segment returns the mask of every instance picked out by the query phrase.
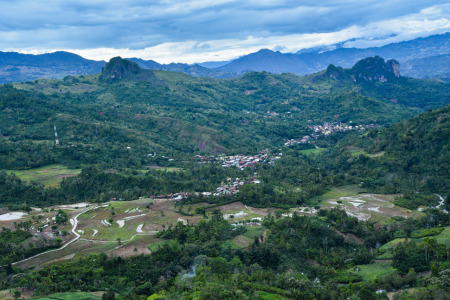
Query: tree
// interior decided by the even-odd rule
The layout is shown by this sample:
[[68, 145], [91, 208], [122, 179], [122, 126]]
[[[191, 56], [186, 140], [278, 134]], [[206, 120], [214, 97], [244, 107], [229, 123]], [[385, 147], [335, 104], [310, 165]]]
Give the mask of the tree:
[[17, 290], [15, 290], [14, 293], [14, 299], [19, 299], [21, 296], [21, 292]]
[[114, 300], [116, 299], [115, 294], [113, 291], [109, 290], [107, 292], [102, 295], [102, 300]]

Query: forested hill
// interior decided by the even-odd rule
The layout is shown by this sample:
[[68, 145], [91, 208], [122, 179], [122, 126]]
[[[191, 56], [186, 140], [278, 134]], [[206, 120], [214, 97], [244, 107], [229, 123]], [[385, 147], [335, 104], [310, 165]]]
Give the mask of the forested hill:
[[[254, 72], [235, 79], [196, 78], [180, 73], [142, 69], [134, 63], [116, 57], [103, 68], [103, 73], [90, 76], [68, 76], [61, 80], [42, 80], [0, 86], [0, 129], [1, 147], [0, 168], [13, 169], [34, 167], [60, 162], [74, 166], [99, 162], [109, 165], [134, 166], [146, 165], [154, 159], [152, 153], [171, 158], [191, 157], [193, 153], [255, 153], [262, 149], [282, 146], [285, 139], [298, 139], [312, 131], [308, 126], [319, 125], [329, 122], [342, 122], [357, 125], [384, 125], [414, 116], [429, 108], [438, 108], [449, 102], [450, 84], [445, 82], [410, 79], [396, 76], [392, 65], [380, 58], [367, 59], [355, 65], [351, 72], [358, 71], [358, 78], [379, 78], [375, 80], [357, 80], [334, 78], [327, 71], [303, 77], [290, 74], [275, 75], [265, 72]], [[56, 125], [60, 143], [59, 147], [54, 147], [54, 125]]]
[[414, 201], [419, 201], [420, 193], [438, 193], [449, 200], [450, 182], [450, 104], [442, 108], [424, 113], [414, 118], [397, 123], [388, 128], [373, 130], [360, 136], [347, 139], [324, 155], [322, 167], [331, 170], [337, 170], [338, 173], [351, 175], [358, 179], [362, 186], [374, 192], [391, 193], [402, 192], [405, 196], [409, 208], [418, 208]]
[[371, 142], [368, 147], [368, 150], [373, 153], [378, 153], [384, 151], [391, 169], [397, 171], [402, 171], [402, 176], [407, 176], [412, 187], [416, 191], [423, 190], [434, 191], [449, 194], [450, 188], [450, 104], [441, 109], [431, 111], [409, 120], [404, 121], [382, 131], [371, 133]]

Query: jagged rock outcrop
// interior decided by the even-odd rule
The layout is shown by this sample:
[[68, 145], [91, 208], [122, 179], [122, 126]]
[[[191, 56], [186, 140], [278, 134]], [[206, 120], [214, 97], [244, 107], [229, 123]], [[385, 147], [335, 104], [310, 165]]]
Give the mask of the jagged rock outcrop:
[[400, 64], [396, 60], [392, 59], [386, 62], [389, 71], [394, 74], [395, 77], [398, 78], [400, 77]]
[[327, 69], [325, 73], [326, 76], [336, 80], [344, 80], [349, 78], [348, 74], [346, 72], [342, 67], [336, 67], [335, 65], [331, 64], [330, 64]]
[[358, 83], [363, 82], [377, 81], [384, 82], [395, 80], [395, 79], [400, 77], [400, 65], [397, 61], [392, 59], [385, 62], [384, 59], [378, 56], [373, 57], [369, 57], [361, 60], [356, 63], [351, 70], [352, 75], [354, 81]]
[[102, 71], [100, 78], [103, 81], [116, 81], [124, 79], [134, 75], [140, 74], [143, 70], [134, 62], [127, 60], [125, 60], [120, 57], [114, 57], [106, 64]]
[[331, 64], [328, 67], [324, 75], [326, 77], [341, 81], [352, 81], [356, 83], [372, 82], [377, 81], [382, 82], [393, 81], [400, 77], [400, 65], [397, 61], [392, 59], [385, 62], [385, 60], [378, 56], [365, 58], [359, 61], [350, 69], [344, 69]]
[[102, 71], [100, 75], [100, 80], [104, 82], [112, 83], [120, 81], [145, 81], [154, 86], [164, 86], [167, 84], [156, 77], [152, 70], [146, 69], [142, 69], [137, 63], [124, 59], [120, 57], [114, 57], [106, 64]]

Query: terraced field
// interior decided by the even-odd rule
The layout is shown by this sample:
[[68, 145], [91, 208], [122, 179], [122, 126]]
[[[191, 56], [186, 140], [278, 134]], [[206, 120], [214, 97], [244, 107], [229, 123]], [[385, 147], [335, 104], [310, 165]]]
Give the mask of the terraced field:
[[[115, 201], [99, 205], [90, 203], [79, 203], [71, 205], [49, 207], [43, 210], [35, 209], [27, 214], [16, 215], [14, 219], [0, 218], [0, 226], [14, 228], [14, 222], [31, 220], [33, 225], [33, 232], [38, 236], [44, 236], [48, 238], [61, 238], [64, 248], [45, 253], [15, 264], [23, 268], [59, 263], [66, 260], [86, 256], [90, 254], [103, 252], [109, 255], [129, 256], [149, 253], [165, 242], [155, 237], [157, 232], [181, 222], [185, 224], [196, 224], [205, 217], [198, 215], [190, 215], [185, 212], [192, 212], [199, 207], [206, 207], [206, 214], [211, 214], [213, 210], [219, 209], [230, 223], [247, 227], [247, 232], [230, 241], [230, 247], [237, 248], [245, 248], [251, 245], [255, 238], [265, 234], [264, 229], [261, 225], [263, 219], [270, 214], [274, 215], [278, 209], [272, 208], [256, 208], [247, 206], [240, 202], [236, 202], [218, 207], [211, 207], [206, 203], [199, 203], [181, 207], [175, 206], [175, 202], [171, 200], [149, 199], [141, 199], [132, 201]], [[341, 207], [361, 220], [373, 220], [380, 223], [387, 223], [395, 216], [412, 217], [420, 215], [420, 212], [414, 212], [395, 206], [393, 202], [395, 195], [358, 194], [362, 191], [356, 186], [337, 187], [316, 199], [323, 208]], [[304, 215], [315, 215], [318, 211], [312, 207], [296, 207], [282, 213], [283, 217], [290, 217], [294, 211]], [[56, 230], [52, 229], [54, 225], [54, 218], [60, 208], [68, 214], [69, 221], [64, 224], [58, 225]], [[441, 242], [449, 243], [450, 229], [447, 228], [435, 237]], [[388, 250], [377, 259], [390, 259], [390, 251]], [[8, 216], [8, 212], [2, 212], [1, 216]], [[384, 245], [383, 248], [389, 249], [390, 245]], [[401, 241], [393, 240], [391, 244]]]
[[346, 211], [348, 215], [356, 217], [361, 221], [366, 221], [370, 220], [379, 224], [388, 224], [393, 221], [392, 217], [401, 217], [406, 218], [417, 217], [423, 215], [421, 212], [414, 211], [394, 205], [394, 198], [400, 195], [396, 194], [387, 195], [363, 193], [364, 190], [355, 185], [349, 185], [351, 186], [346, 186], [334, 188], [329, 192], [316, 198], [322, 208], [327, 208], [340, 207]]
[[[205, 217], [198, 215], [186, 215], [179, 212], [180, 208], [175, 206], [172, 200], [141, 199], [133, 201], [116, 201], [102, 204], [82, 203], [49, 207], [43, 210], [35, 209], [27, 214], [17, 215], [14, 219], [0, 220], [0, 226], [13, 228], [15, 222], [31, 220], [33, 224], [33, 232], [38, 236], [43, 235], [49, 238], [62, 238], [62, 248], [44, 253], [17, 263], [15, 265], [22, 268], [60, 263], [67, 260], [86, 256], [90, 254], [103, 252], [109, 255], [128, 256], [143, 254], [148, 254], [164, 242], [154, 236], [157, 232], [179, 222], [195, 224]], [[229, 223], [243, 222], [248, 226], [256, 226], [251, 220], [259, 222], [276, 209], [260, 209], [246, 206], [238, 202], [206, 210], [208, 215], [217, 208], [225, 214], [229, 213], [237, 216], [229, 219]], [[231, 245], [237, 248], [247, 246], [253, 241], [253, 237], [262, 234], [262, 227], [250, 227], [248, 231]], [[69, 220], [54, 230], [50, 227], [55, 225], [54, 218], [60, 209], [67, 213]], [[208, 203], [198, 203], [182, 209], [192, 211], [199, 207], [208, 207]], [[66, 236], [60, 233], [67, 232]], [[0, 216], [9, 215], [7, 213]]]

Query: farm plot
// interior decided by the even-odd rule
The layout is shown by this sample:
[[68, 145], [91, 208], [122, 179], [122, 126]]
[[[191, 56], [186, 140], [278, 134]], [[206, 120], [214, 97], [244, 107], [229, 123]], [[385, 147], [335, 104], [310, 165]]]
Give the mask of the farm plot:
[[[355, 195], [340, 196], [335, 198], [324, 198], [320, 203], [322, 208], [330, 208], [339, 207], [345, 210], [348, 215], [356, 217], [361, 221], [373, 221], [382, 224], [387, 224], [391, 222], [393, 217], [399, 217], [408, 218], [420, 216], [421, 212], [414, 212], [404, 208], [394, 205], [394, 198], [399, 195], [365, 194], [359, 194]], [[337, 193], [337, 195], [343, 195], [338, 193]]]
[[352, 271], [356, 274], [362, 277], [363, 282], [372, 282], [376, 279], [380, 279], [389, 274], [395, 272], [395, 270], [391, 265], [391, 263], [372, 263], [374, 264], [358, 265], [354, 266]]
[[230, 222], [233, 223], [237, 221], [254, 220], [262, 221], [269, 213], [273, 213], [276, 209], [270, 208], [264, 208], [264, 209], [247, 206], [240, 202], [236, 202], [221, 206], [215, 208], [211, 208], [206, 211], [210, 212], [218, 208], [224, 216], [224, 219], [226, 219]]
[[55, 165], [50, 165], [33, 169], [25, 170], [13, 170], [9, 171], [17, 176], [24, 181], [32, 181], [43, 184], [46, 187], [57, 187], [64, 178], [76, 176], [81, 173], [81, 169], [70, 169], [62, 165], [54, 164]]

